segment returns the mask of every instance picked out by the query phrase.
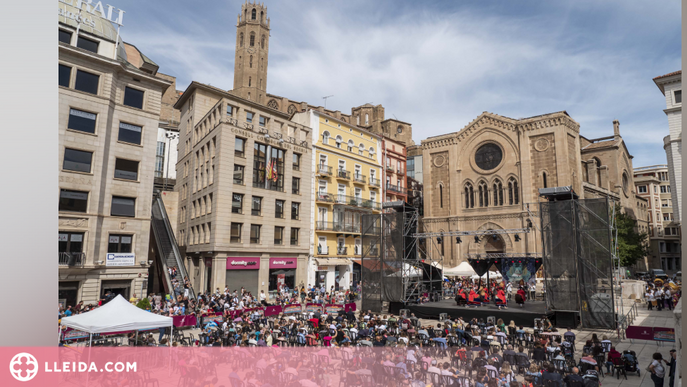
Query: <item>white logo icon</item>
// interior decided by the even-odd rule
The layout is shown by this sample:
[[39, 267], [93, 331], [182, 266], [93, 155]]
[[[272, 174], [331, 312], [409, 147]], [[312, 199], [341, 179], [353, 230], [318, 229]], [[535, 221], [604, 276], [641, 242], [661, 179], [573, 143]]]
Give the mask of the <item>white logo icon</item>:
[[23, 382], [28, 381], [32, 379], [37, 375], [38, 369], [38, 364], [36, 358], [32, 355], [28, 353], [19, 353], [13, 357], [10, 363], [10, 372], [13, 377], [17, 380]]

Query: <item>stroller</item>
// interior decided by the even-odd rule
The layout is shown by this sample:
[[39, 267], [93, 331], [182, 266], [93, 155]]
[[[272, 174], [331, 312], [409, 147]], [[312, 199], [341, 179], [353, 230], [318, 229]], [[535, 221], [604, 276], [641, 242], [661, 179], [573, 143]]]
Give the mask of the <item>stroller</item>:
[[621, 358], [622, 358], [624, 366], [625, 374], [629, 372], [636, 372], [638, 377], [640, 375], [640, 370], [638, 364], [637, 358], [635, 352], [631, 350], [624, 350]]

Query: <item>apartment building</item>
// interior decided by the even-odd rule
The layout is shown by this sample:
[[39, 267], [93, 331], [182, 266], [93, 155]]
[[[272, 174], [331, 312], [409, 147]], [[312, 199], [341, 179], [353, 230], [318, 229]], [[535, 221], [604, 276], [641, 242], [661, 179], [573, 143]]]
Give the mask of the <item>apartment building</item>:
[[407, 188], [406, 167], [407, 162], [406, 147], [403, 143], [384, 137], [382, 139], [382, 148], [384, 164], [383, 172], [384, 190], [384, 197], [386, 202], [400, 201], [407, 202], [408, 194]]
[[661, 268], [667, 273], [671, 274], [681, 270], [681, 227], [674, 214], [673, 190], [670, 179], [670, 168], [666, 165], [654, 165], [634, 169], [634, 176], [637, 194], [647, 200], [647, 212], [648, 230], [640, 230], [648, 233], [651, 253], [647, 263], [648, 268]]
[[156, 143], [162, 95], [172, 83], [158, 76], [158, 66], [134, 46], [123, 42], [111, 22], [84, 8], [79, 19], [80, 10], [69, 4], [58, 2], [59, 120], [59, 158], [58, 162], [59, 180], [59, 233], [58, 237], [59, 301], [67, 306], [78, 302], [97, 303], [107, 290], [129, 297], [134, 294], [141, 297], [146, 294], [149, 263], [148, 254]]
[[347, 289], [360, 278], [360, 259], [362, 255], [361, 220], [362, 215], [381, 213], [382, 186], [381, 181], [382, 175], [381, 152], [382, 142], [380, 137], [357, 126], [349, 124], [316, 110], [294, 114], [293, 121], [312, 128], [313, 142], [312, 167], [314, 171], [313, 184], [314, 194], [312, 200], [312, 220], [315, 225], [312, 254], [308, 272], [308, 284], [338, 289]]
[[177, 239], [195, 290], [202, 291], [228, 288], [239, 290], [243, 287], [255, 295], [262, 290], [273, 293], [284, 286], [292, 288], [305, 282], [311, 235], [312, 167], [312, 136], [309, 127], [289, 121], [289, 115], [209, 85], [192, 82], [174, 106], [180, 110], [179, 150], [175, 188], [179, 194]]

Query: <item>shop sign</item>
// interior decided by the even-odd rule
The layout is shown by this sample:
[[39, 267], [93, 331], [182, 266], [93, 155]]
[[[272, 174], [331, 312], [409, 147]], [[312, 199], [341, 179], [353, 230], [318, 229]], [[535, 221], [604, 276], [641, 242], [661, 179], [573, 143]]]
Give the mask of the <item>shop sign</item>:
[[[93, 0], [58, 0], [58, 2], [74, 7], [78, 10], [82, 10], [91, 15], [105, 19], [120, 26], [123, 25], [123, 17], [125, 10], [117, 9], [113, 6], [107, 4], [104, 6], [101, 0], [94, 4], [93, 5]], [[58, 7], [59, 16], [63, 16], [88, 25], [95, 28], [95, 22], [92, 20], [79, 14], [75, 14]]]
[[269, 268], [272, 269], [292, 269], [297, 268], [297, 258], [270, 258], [270, 264]]
[[112, 267], [121, 266], [131, 266], [135, 265], [135, 253], [107, 253], [106, 266]]
[[260, 268], [260, 257], [228, 257], [226, 267], [227, 270], [256, 270]]

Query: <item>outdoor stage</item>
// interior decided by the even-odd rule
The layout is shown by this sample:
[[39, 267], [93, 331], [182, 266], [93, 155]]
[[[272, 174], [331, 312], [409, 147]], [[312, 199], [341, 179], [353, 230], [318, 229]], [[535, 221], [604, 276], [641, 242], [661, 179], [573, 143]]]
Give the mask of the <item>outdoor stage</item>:
[[471, 307], [457, 306], [455, 300], [451, 299], [436, 302], [432, 302], [419, 305], [408, 305], [404, 307], [419, 318], [430, 319], [438, 319], [440, 313], [447, 313], [450, 319], [462, 317], [464, 321], [468, 321], [474, 318], [483, 318], [486, 322], [487, 316], [493, 316], [497, 319], [501, 318], [507, 326], [512, 319], [516, 325], [522, 325], [526, 327], [532, 327], [534, 323], [534, 318], [540, 318], [546, 313], [545, 302], [541, 301], [526, 301], [523, 308], [513, 302], [509, 303], [508, 309], [503, 309], [499, 310], [494, 304], [485, 305], [480, 307]]

